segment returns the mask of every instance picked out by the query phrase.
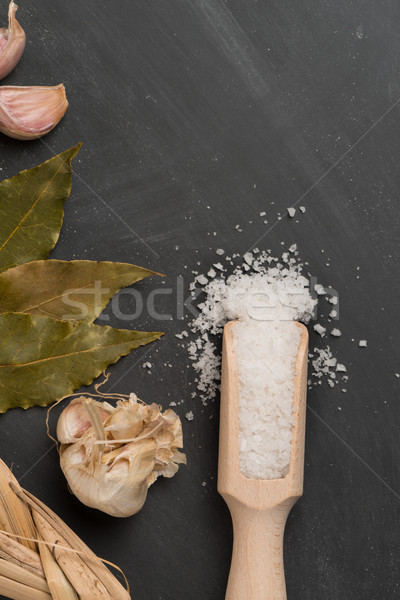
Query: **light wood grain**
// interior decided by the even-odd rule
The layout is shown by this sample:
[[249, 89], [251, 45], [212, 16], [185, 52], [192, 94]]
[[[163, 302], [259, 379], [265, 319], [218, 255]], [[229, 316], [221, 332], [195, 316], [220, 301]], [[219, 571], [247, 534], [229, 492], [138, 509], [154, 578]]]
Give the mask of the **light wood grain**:
[[218, 491], [224, 497], [232, 516], [234, 535], [234, 542], [232, 560], [226, 596], [226, 600], [287, 600], [283, 560], [283, 537], [286, 520], [291, 508], [303, 492], [304, 452], [307, 376], [308, 332], [304, 325], [295, 323], [302, 331], [294, 378], [293, 410], [295, 417], [295, 425], [292, 431], [292, 445], [289, 472], [283, 479], [261, 480], [247, 478], [241, 474], [239, 464], [238, 387], [236, 360], [233, 342], [233, 328], [236, 322], [230, 322], [225, 326], [223, 345], [220, 424], [218, 481]]

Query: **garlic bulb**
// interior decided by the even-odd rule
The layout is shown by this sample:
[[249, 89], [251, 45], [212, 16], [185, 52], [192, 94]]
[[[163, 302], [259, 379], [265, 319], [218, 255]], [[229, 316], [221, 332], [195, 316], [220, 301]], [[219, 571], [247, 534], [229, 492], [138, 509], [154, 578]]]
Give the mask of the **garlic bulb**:
[[164, 412], [157, 404], [146, 405], [132, 393], [127, 400], [119, 400], [115, 408], [107, 402], [101, 402], [82, 396], [72, 400], [60, 415], [57, 426], [57, 438], [61, 442], [60, 453], [60, 464], [72, 492], [86, 505], [118, 517], [125, 517], [137, 513], [142, 507], [146, 499], [148, 487], [160, 476], [171, 477], [178, 471], [179, 464], [186, 464], [186, 456], [177, 449], [183, 448], [182, 428], [180, 419], [173, 410], [169, 409]]
[[2, 79], [8, 75], [15, 67], [19, 61], [25, 48], [26, 40], [25, 32], [24, 31], [16, 19], [15, 14], [18, 8], [12, 0], [9, 5], [8, 20], [8, 28], [0, 28], [0, 79]]
[[62, 84], [53, 87], [37, 86], [28, 87], [12, 86], [0, 86], [0, 132], [16, 139], [26, 140], [38, 138], [48, 133], [56, 126], [63, 116], [68, 106], [64, 85]]

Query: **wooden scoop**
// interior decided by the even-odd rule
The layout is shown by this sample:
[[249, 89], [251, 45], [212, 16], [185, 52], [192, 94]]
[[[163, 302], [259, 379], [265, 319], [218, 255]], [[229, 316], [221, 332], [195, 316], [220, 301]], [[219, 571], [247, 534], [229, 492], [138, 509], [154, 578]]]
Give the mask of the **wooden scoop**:
[[292, 507], [303, 492], [304, 452], [307, 377], [308, 333], [305, 325], [295, 322], [302, 330], [294, 377], [294, 390], [293, 405], [295, 424], [292, 430], [292, 444], [289, 473], [282, 479], [262, 480], [247, 478], [241, 474], [239, 464], [238, 389], [237, 367], [233, 341], [233, 328], [237, 322], [230, 322], [224, 327], [223, 349], [219, 450], [218, 490], [225, 500], [231, 513], [234, 533], [233, 555], [225, 600], [287, 600], [283, 558], [283, 539], [286, 520]]

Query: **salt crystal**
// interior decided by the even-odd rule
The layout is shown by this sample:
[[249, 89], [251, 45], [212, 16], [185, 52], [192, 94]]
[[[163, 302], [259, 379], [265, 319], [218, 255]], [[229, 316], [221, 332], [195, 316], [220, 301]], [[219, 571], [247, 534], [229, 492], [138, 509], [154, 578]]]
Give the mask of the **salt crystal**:
[[367, 340], [360, 340], [358, 344], [359, 347], [367, 347]]
[[196, 281], [201, 285], [206, 285], [208, 283], [208, 279], [203, 275], [199, 275], [196, 277]]
[[347, 368], [343, 364], [337, 363], [336, 367], [336, 371], [339, 372], [347, 372]]
[[329, 333], [333, 336], [336, 337], [340, 337], [342, 335], [340, 330], [336, 328], [335, 328]]
[[315, 324], [313, 328], [315, 332], [316, 331], [322, 338], [325, 334], [326, 330], [326, 328], [319, 324]]
[[222, 249], [217, 249], [216, 252], [216, 254], [221, 256], [226, 252]]
[[287, 210], [289, 217], [293, 218], [295, 216], [296, 210], [295, 208], [291, 207], [289, 208], [287, 208]]
[[192, 421], [194, 418], [194, 416], [192, 411], [190, 411], [186, 413], [185, 416], [188, 421]]
[[315, 284], [314, 287], [315, 292], [319, 295], [324, 295], [325, 293], [325, 287], [320, 284]]
[[306, 207], [304, 206], [300, 206], [299, 209], [302, 213], [305, 213], [306, 211]]
[[260, 217], [266, 216], [267, 213], [264, 211], [263, 211], [259, 213]]

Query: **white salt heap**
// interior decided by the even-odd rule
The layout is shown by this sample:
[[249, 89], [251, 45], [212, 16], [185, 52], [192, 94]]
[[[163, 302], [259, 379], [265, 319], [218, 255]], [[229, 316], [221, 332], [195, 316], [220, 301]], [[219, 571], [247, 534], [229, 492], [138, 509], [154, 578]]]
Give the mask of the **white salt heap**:
[[[221, 359], [219, 347], [219, 339], [226, 321], [251, 318], [260, 322], [260, 318], [270, 322], [277, 313], [281, 319], [299, 320], [307, 323], [318, 301], [338, 305], [338, 296], [326, 297], [326, 290], [330, 287], [314, 284], [313, 291], [309, 289], [309, 281], [302, 273], [305, 265], [300, 260], [296, 244], [292, 244], [280, 257], [273, 257], [269, 251], [261, 251], [256, 248], [241, 257], [237, 252], [226, 256], [223, 249], [217, 249], [216, 253], [224, 261], [213, 264], [216, 274], [204, 285], [198, 281], [198, 272], [194, 281], [188, 286], [194, 299], [198, 298], [199, 291], [206, 296], [197, 306], [199, 314], [190, 324], [190, 335], [186, 330], [177, 335], [181, 338], [189, 336], [186, 344], [196, 375], [195, 381], [198, 393], [204, 405], [215, 398], [219, 385]], [[320, 385], [325, 381], [331, 388], [348, 379], [347, 374], [336, 373], [336, 362], [329, 347], [322, 350], [315, 348], [309, 358], [314, 358], [308, 386]], [[234, 260], [237, 266], [233, 268], [233, 273], [228, 277], [226, 265], [230, 268], [234, 265]], [[335, 315], [329, 314], [330, 318], [337, 317], [335, 305]], [[196, 397], [196, 392], [192, 392], [192, 397]], [[325, 337], [326, 327], [322, 330]]]
[[240, 468], [243, 476], [259, 479], [272, 479], [284, 477], [288, 473], [290, 460], [292, 429], [294, 418], [292, 407], [294, 390], [294, 378], [296, 361], [302, 330], [292, 321], [277, 320], [272, 321], [257, 321], [250, 319], [240, 321], [233, 329], [238, 378], [239, 422], [239, 450]]

